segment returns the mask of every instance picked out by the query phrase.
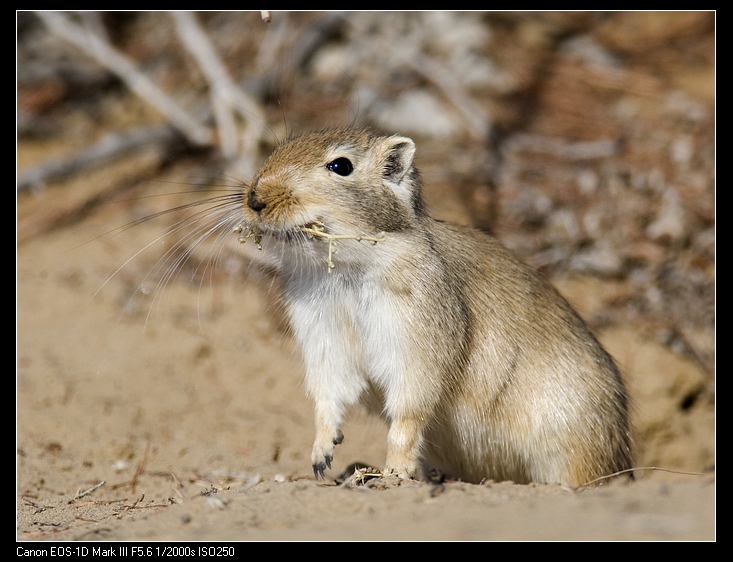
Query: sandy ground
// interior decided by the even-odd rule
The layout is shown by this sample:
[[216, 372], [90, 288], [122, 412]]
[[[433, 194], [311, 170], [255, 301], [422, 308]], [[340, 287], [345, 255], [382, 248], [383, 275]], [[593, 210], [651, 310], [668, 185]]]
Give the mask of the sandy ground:
[[[680, 52], [711, 53], [715, 29], [692, 20], [689, 44], [675, 39], [667, 46], [665, 18], [646, 17], [651, 29], [626, 24], [621, 15], [618, 41], [595, 35], [626, 56], [628, 74], [562, 62], [537, 97], [532, 131], [545, 138], [622, 139], [625, 151], [604, 162], [570, 166], [562, 157], [505, 151], [498, 215], [492, 216], [480, 202], [494, 197], [481, 171], [491, 152], [474, 142], [446, 150], [444, 141], [418, 141], [418, 165], [425, 171], [427, 203], [441, 218], [494, 227], [529, 256], [552, 256], [521, 240], [544, 239], [576, 209], [579, 216], [601, 216], [595, 236], [612, 241], [622, 264], [651, 264], [654, 274], [676, 259], [687, 279], [703, 279], [704, 292], [665, 294], [665, 284], [631, 282], [625, 270], [555, 275], [551, 279], [585, 317], [622, 368], [632, 396], [638, 466], [665, 470], [636, 470], [634, 481], [620, 479], [576, 490], [554, 486], [488, 482], [477, 486], [458, 482], [435, 484], [376, 479], [341, 484], [340, 474], [354, 462], [380, 467], [385, 459], [386, 429], [381, 421], [356, 410], [344, 428], [345, 440], [325, 481], [314, 480], [309, 459], [313, 430], [313, 410], [303, 391], [300, 356], [278, 313], [272, 279], [258, 271], [233, 237], [224, 241], [215, 266], [205, 248], [165, 280], [170, 263], [163, 258], [176, 242], [160, 235], [178, 219], [168, 216], [119, 231], [133, 221], [190, 201], [191, 195], [169, 195], [187, 189], [200, 161], [171, 163], [152, 150], [17, 196], [16, 540], [23, 541], [462, 540], [712, 540], [716, 539], [714, 337], [709, 319], [714, 262], [714, 166], [704, 159], [712, 150], [714, 63], [677, 69]], [[117, 126], [152, 122], [138, 101], [116, 94], [70, 112], [58, 132], [19, 140], [19, 169], [73, 151]], [[645, 238], [657, 212], [657, 193], [629, 187], [628, 169], [651, 180], [666, 173], [685, 204], [684, 220], [673, 220], [671, 233], [713, 249], [688, 256], [684, 242]], [[288, 107], [290, 122], [321, 123], [312, 113], [333, 106], [320, 96], [303, 97], [296, 88]], [[506, 69], [515, 69], [517, 36], [533, 48], [541, 22], [529, 21], [507, 37]], [[667, 107], [669, 91], [681, 87], [705, 105], [703, 113]], [[675, 344], [675, 330], [698, 312], [685, 341], [702, 343], [698, 359]], [[28, 85], [25, 102], [59, 94], [54, 81]], [[533, 232], [536, 200], [555, 202], [541, 218], [547, 227]], [[601, 177], [599, 189], [554, 192], [552, 186], [588, 186], [588, 178]], [[147, 54], [136, 34], [127, 49], [143, 61]], [[143, 29], [157, 46], [161, 17]], [[560, 239], [557, 247], [583, 249], [581, 242]], [[495, 37], [502, 38], [502, 22], [490, 22]], [[367, 87], [354, 80], [362, 91], [366, 114]], [[700, 159], [679, 157], [683, 148]], [[39, 41], [39, 54], [54, 52]], [[658, 337], [668, 322], [670, 338]], [[272, 122], [283, 118], [278, 107]]]

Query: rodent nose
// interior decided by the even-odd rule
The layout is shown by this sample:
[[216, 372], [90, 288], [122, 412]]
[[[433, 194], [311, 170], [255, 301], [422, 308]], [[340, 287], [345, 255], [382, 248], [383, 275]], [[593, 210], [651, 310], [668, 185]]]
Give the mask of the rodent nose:
[[255, 190], [251, 190], [249, 194], [247, 201], [247, 205], [254, 211], [259, 213], [261, 211], [266, 207], [265, 203], [257, 199]]

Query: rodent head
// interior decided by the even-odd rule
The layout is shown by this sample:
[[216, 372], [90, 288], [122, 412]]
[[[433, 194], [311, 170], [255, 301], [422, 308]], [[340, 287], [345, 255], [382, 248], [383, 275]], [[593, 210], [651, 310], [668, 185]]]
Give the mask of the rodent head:
[[412, 226], [416, 217], [424, 213], [420, 189], [420, 177], [413, 165], [415, 146], [410, 138], [399, 136], [381, 136], [364, 129], [332, 129], [293, 137], [280, 144], [266, 160], [251, 184], [245, 187], [243, 197], [245, 223], [265, 234], [287, 234], [307, 225], [318, 224], [331, 234], [361, 234], [404, 231]]

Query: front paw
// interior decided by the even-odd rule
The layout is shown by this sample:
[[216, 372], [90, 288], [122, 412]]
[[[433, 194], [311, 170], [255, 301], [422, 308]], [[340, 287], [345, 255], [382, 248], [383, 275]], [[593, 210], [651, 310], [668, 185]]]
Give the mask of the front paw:
[[314, 475], [317, 479], [325, 479], [324, 472], [326, 468], [331, 468], [331, 464], [333, 457], [329, 455], [326, 455], [323, 461], [314, 462], [312, 466]]
[[335, 446], [339, 444], [343, 441], [343, 433], [338, 429], [335, 436], [327, 440], [323, 445], [317, 439], [314, 444], [311, 458], [313, 471], [316, 479], [325, 479], [324, 472], [326, 468], [330, 469], [333, 458]]

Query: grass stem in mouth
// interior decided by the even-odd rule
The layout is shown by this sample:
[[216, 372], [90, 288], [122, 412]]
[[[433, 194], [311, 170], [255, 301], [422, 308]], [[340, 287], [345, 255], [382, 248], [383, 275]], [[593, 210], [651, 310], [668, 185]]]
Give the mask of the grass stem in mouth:
[[351, 239], [359, 241], [367, 241], [374, 245], [385, 240], [386, 238], [384, 233], [380, 233], [375, 236], [357, 235], [337, 235], [324, 232], [324, 225], [318, 222], [314, 222], [299, 228], [300, 231], [306, 233], [310, 238], [317, 237], [326, 238], [328, 241], [328, 253], [327, 264], [329, 273], [336, 267], [332, 260], [333, 252], [333, 244], [338, 240]]
[[[383, 232], [373, 236], [369, 235], [330, 234], [324, 231], [325, 227], [321, 222], [312, 222], [295, 229], [306, 234], [311, 239], [316, 237], [328, 239], [328, 253], [327, 264], [329, 273], [336, 267], [332, 259], [334, 252], [334, 245], [336, 241], [349, 239], [359, 241], [365, 241], [375, 245], [386, 240], [386, 236]], [[253, 227], [245, 228], [241, 223], [233, 228], [233, 232], [239, 235], [238, 240], [239, 244], [244, 244], [252, 237], [258, 249], [262, 250], [261, 244], [263, 232]]]
[[261, 244], [262, 238], [262, 234], [261, 232], [250, 227], [245, 235], [243, 225], [239, 224], [233, 228], [233, 232], [239, 235], [238, 240], [239, 243], [242, 244], [246, 243], [249, 239], [253, 237], [254, 241], [257, 246], [258, 250], [262, 250], [262, 246]]

